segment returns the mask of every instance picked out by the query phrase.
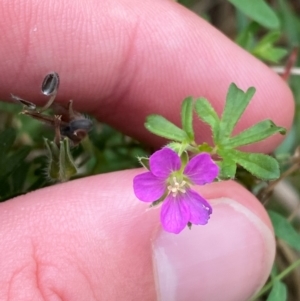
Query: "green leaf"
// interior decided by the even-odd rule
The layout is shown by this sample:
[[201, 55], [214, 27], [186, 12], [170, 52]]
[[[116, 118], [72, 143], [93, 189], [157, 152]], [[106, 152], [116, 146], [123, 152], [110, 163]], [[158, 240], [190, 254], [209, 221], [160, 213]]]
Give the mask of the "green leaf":
[[235, 40], [238, 45], [249, 51], [253, 48], [255, 41], [255, 35], [259, 29], [260, 28], [259, 24], [255, 22], [251, 22], [247, 27], [240, 31], [240, 32], [236, 38]]
[[275, 47], [273, 44], [279, 39], [281, 35], [281, 31], [272, 31], [263, 37], [251, 51], [252, 54], [261, 59], [271, 62], [276, 63], [280, 61], [288, 52], [285, 48]]
[[273, 282], [273, 285], [270, 293], [267, 299], [267, 301], [286, 301], [287, 299], [287, 289], [285, 284], [280, 281], [277, 280]]
[[224, 111], [222, 115], [220, 125], [219, 132], [216, 136], [216, 144], [224, 144], [229, 138], [232, 132], [234, 127], [238, 121], [248, 105], [255, 92], [255, 88], [251, 87], [245, 92], [240, 89], [233, 83], [232, 83], [229, 88], [227, 95], [226, 100]]
[[269, 156], [264, 154], [254, 153], [247, 153], [232, 149], [226, 151], [226, 155], [228, 156], [235, 162], [243, 167], [252, 174], [257, 177], [264, 180], [272, 180], [276, 179], [280, 176], [280, 172], [278, 162], [273, 158]]
[[291, 5], [292, 3], [288, 1], [284, 0], [278, 0], [277, 2], [278, 8], [278, 12], [279, 16], [282, 21], [282, 28], [287, 39], [289, 45], [299, 45], [300, 41], [300, 22], [298, 14], [297, 15], [295, 10]]
[[145, 127], [151, 132], [161, 137], [167, 138], [168, 139], [177, 141], [182, 142], [189, 140], [189, 139], [186, 133], [181, 129], [163, 117], [159, 115], [152, 115], [148, 116], [145, 123]]
[[261, 0], [228, 0], [228, 1], [245, 14], [249, 17], [263, 26], [270, 29], [277, 29], [280, 27], [280, 23], [278, 18], [276, 14], [272, 9], [265, 1]]
[[186, 133], [191, 141], [195, 140], [194, 139], [193, 122], [193, 98], [191, 97], [185, 98], [182, 104], [181, 111], [182, 125], [183, 129]]
[[273, 31], [271, 31], [265, 35], [261, 38], [257, 45], [259, 46], [260, 45], [273, 44], [277, 41], [278, 41], [281, 35], [281, 31], [277, 30]]
[[200, 98], [196, 100], [195, 105], [195, 109], [197, 114], [199, 118], [210, 126], [212, 130], [214, 137], [217, 133], [219, 128], [220, 120], [216, 112], [207, 99], [203, 98]]
[[254, 42], [254, 34], [249, 30], [245, 29], [238, 35], [235, 41], [239, 45], [243, 48], [249, 51], [252, 49]]
[[277, 47], [265, 47], [267, 48], [256, 50], [258, 49], [253, 50], [252, 53], [253, 55], [262, 60], [272, 63], [277, 63], [281, 61], [288, 53], [288, 52], [286, 49]]
[[273, 211], [269, 210], [268, 212], [274, 228], [275, 234], [278, 238], [283, 240], [289, 245], [295, 249], [295, 250], [300, 251], [300, 236], [294, 228], [285, 217]]
[[282, 127], [278, 127], [270, 120], [264, 120], [245, 130], [239, 134], [233, 137], [222, 145], [232, 148], [235, 148], [242, 145], [246, 145], [260, 141], [265, 139], [277, 133], [284, 134], [286, 133], [286, 129]]

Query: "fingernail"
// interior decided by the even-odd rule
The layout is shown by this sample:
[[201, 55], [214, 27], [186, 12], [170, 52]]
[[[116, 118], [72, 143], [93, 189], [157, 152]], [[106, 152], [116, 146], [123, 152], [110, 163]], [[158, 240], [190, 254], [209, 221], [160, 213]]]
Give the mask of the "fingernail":
[[204, 226], [192, 226], [192, 230], [186, 229], [178, 235], [160, 231], [153, 242], [153, 257], [156, 286], [159, 300], [164, 301], [182, 301], [190, 300], [213, 301], [220, 300], [225, 301], [246, 300], [256, 292], [265, 282], [269, 274], [275, 255], [275, 243], [272, 231], [251, 211], [236, 201], [226, 198], [211, 200], [213, 207], [213, 213], [208, 224]]

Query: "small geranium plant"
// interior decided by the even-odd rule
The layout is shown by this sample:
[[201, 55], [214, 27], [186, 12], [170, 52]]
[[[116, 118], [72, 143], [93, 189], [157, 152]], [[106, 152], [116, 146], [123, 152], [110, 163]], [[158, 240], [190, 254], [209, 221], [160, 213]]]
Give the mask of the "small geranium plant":
[[[213, 210], [208, 202], [191, 187], [195, 185], [203, 185], [218, 180], [234, 179], [236, 173], [237, 165], [241, 166], [256, 177], [265, 180], [276, 180], [280, 175], [279, 163], [272, 157], [266, 154], [243, 152], [236, 148], [263, 140], [277, 133], [285, 134], [286, 130], [277, 126], [270, 120], [264, 120], [232, 137], [233, 130], [255, 93], [255, 88], [251, 87], [245, 92], [238, 88], [235, 84], [231, 84], [228, 91], [224, 111], [220, 118], [207, 99], [201, 98], [195, 100], [191, 97], [186, 98], [182, 104], [181, 111], [182, 129], [158, 114], [148, 116], [145, 125], [149, 131], [171, 141], [163, 148], [155, 152], [148, 158], [139, 158], [140, 162], [148, 171], [136, 176], [133, 181], [133, 186], [136, 197], [141, 201], [151, 203], [151, 208], [162, 203], [161, 214], [162, 227], [167, 231], [178, 234], [187, 226], [191, 228], [192, 224], [199, 225], [206, 225]], [[201, 120], [208, 124], [211, 128], [213, 139], [213, 146], [206, 143], [198, 144], [195, 140], [193, 125], [193, 114], [194, 110]]]

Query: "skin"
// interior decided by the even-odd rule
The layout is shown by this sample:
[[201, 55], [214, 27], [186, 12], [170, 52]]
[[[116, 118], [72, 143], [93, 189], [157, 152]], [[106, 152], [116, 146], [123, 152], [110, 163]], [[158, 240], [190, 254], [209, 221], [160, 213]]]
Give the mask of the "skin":
[[[241, 186], [231, 181], [213, 184], [198, 188], [199, 192], [211, 202], [214, 212], [207, 227], [197, 226], [178, 235], [168, 234], [161, 230], [158, 210], [147, 210], [148, 205], [136, 200], [132, 190], [132, 178], [143, 170], [139, 169], [100, 175], [42, 189], [0, 204], [0, 235], [1, 247], [0, 300], [10, 300], [217, 300], [216, 291], [225, 301], [246, 300], [266, 281], [274, 257], [275, 247], [271, 224], [265, 211], [257, 200]], [[163, 0], [104, 0], [74, 1], [1, 0], [0, 11], [6, 12], [0, 17], [0, 98], [9, 101], [12, 92], [41, 106], [46, 100], [39, 93], [40, 82], [49, 71], [57, 71], [62, 79], [57, 101], [66, 104], [72, 98], [76, 110], [94, 114], [97, 118], [154, 147], [161, 147], [165, 142], [147, 132], [142, 125], [147, 114], [158, 113], [180, 125], [179, 109], [182, 99], [189, 95], [207, 97], [217, 111], [221, 113], [229, 84], [234, 81], [242, 90], [254, 85], [257, 91], [251, 104], [236, 128], [238, 132], [263, 119], [270, 118], [277, 124], [289, 128], [293, 118], [294, 104], [291, 92], [284, 82], [265, 65], [248, 54], [207, 23], [173, 1]], [[284, 139], [279, 134], [263, 142], [247, 147], [246, 150], [269, 153]], [[198, 142], [209, 141], [211, 134], [205, 125], [195, 121]], [[164, 272], [171, 265], [178, 281], [166, 292]], [[195, 262], [191, 262], [192, 252], [196, 252]]]

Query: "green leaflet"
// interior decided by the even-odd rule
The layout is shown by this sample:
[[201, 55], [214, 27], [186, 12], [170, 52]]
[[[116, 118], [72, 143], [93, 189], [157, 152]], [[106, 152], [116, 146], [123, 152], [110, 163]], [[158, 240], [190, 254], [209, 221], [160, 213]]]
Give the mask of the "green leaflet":
[[196, 100], [195, 105], [196, 112], [200, 119], [202, 120], [210, 126], [212, 130], [214, 137], [218, 132], [219, 128], [220, 120], [216, 112], [207, 99], [203, 98], [200, 98]]
[[227, 151], [227, 154], [235, 163], [240, 165], [255, 176], [262, 179], [267, 180], [272, 180], [276, 179], [280, 176], [280, 172], [278, 162], [273, 158], [269, 156], [264, 154], [254, 153], [247, 153], [232, 149], [233, 150]]
[[286, 133], [286, 130], [282, 127], [278, 127], [270, 120], [264, 120], [245, 130], [239, 134], [233, 137], [224, 144], [223, 145], [227, 147], [234, 148], [244, 145], [252, 144], [253, 143], [263, 140], [277, 133], [284, 134]]
[[278, 63], [288, 52], [285, 48], [275, 47], [273, 44], [280, 38], [281, 34], [281, 32], [277, 31], [272, 31], [265, 35], [257, 44], [251, 51], [252, 54], [259, 58], [269, 62]]
[[234, 127], [242, 115], [249, 103], [255, 92], [255, 89], [252, 87], [245, 92], [240, 89], [233, 83], [232, 83], [229, 88], [226, 98], [225, 108], [221, 118], [220, 125], [218, 133], [214, 135], [216, 139], [215, 143], [222, 145], [228, 141], [232, 132]]
[[189, 139], [186, 133], [181, 129], [169, 121], [165, 118], [159, 115], [151, 115], [149, 116], [148, 116], [145, 123], [145, 127], [151, 132], [161, 137], [167, 138], [168, 139], [177, 141], [182, 142], [189, 140]]
[[194, 140], [193, 121], [193, 98], [191, 97], [189, 97], [185, 99], [182, 104], [181, 111], [182, 127], [188, 136], [191, 142], [192, 141]]

